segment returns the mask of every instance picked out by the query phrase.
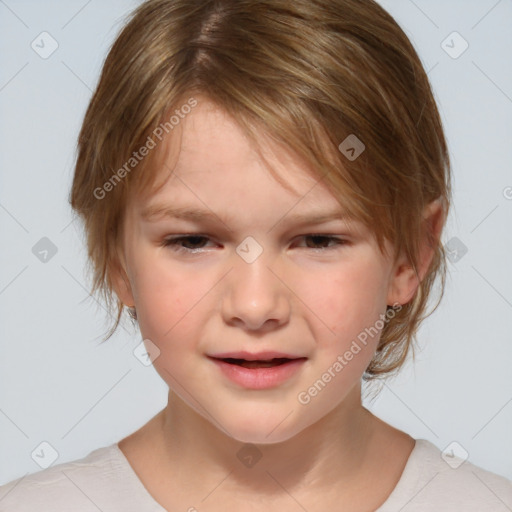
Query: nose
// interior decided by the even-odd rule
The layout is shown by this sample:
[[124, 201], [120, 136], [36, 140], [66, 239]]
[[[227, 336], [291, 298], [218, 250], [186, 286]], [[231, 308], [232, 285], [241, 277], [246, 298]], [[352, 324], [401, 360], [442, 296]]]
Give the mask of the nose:
[[253, 331], [263, 331], [275, 329], [287, 323], [290, 315], [290, 292], [279, 276], [281, 275], [274, 263], [262, 253], [255, 261], [248, 263], [235, 254], [235, 261], [234, 267], [228, 275], [228, 279], [225, 284], [226, 288], [222, 299], [222, 313], [224, 321], [229, 325], [236, 326]]

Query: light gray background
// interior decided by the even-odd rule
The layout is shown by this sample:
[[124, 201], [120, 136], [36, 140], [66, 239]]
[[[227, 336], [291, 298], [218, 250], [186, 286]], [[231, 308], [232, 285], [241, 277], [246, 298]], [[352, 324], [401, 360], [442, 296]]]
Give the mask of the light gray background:
[[[106, 327], [104, 311], [88, 294], [83, 236], [67, 205], [79, 127], [108, 49], [126, 15], [138, 2], [134, 0], [0, 1], [0, 216], [1, 238], [0, 273], [0, 484], [41, 469], [30, 455], [45, 440], [59, 453], [55, 464], [82, 457], [133, 432], [166, 405], [167, 389], [152, 367], [144, 367], [131, 353], [141, 340], [126, 324], [106, 345], [98, 344]], [[454, 175], [454, 207], [443, 242], [456, 237], [469, 249], [460, 260], [449, 265], [450, 276], [442, 305], [422, 327], [415, 366], [408, 365], [399, 377], [386, 383], [379, 398], [367, 405], [380, 417], [415, 437], [429, 439], [442, 450], [455, 440], [467, 451], [471, 462], [512, 479], [512, 385], [511, 378], [512, 286], [511, 255], [512, 183], [512, 0], [382, 0], [382, 4], [393, 14], [417, 47], [435, 89], [450, 146]], [[48, 31], [60, 46], [48, 59], [42, 59], [30, 46], [42, 31]], [[456, 60], [449, 56], [440, 44], [455, 30], [470, 44]], [[31, 251], [40, 238], [47, 237], [57, 246], [58, 253], [43, 264]], [[459, 52], [461, 41], [448, 39], [453, 52]]]

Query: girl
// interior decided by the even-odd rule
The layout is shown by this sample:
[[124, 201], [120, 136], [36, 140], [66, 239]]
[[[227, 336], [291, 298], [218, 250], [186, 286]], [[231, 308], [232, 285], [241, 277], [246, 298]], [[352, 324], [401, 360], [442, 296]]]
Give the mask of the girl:
[[83, 123], [70, 204], [84, 221], [90, 258], [95, 270], [93, 288], [102, 291], [117, 315], [112, 334], [126, 309], [139, 325], [148, 358], [170, 389], [167, 407], [131, 435], [80, 460], [59, 465], [7, 484], [0, 489], [0, 510], [158, 511], [277, 510], [403, 511], [502, 510], [512, 507], [511, 483], [387, 424], [361, 406], [361, 382], [396, 373], [403, 365], [425, 311], [435, 278], [445, 276], [445, 255], [440, 239], [450, 203], [449, 159], [442, 127], [426, 74], [410, 42], [392, 18], [372, 0], [205, 0], [148, 0], [137, 9], [110, 51]]

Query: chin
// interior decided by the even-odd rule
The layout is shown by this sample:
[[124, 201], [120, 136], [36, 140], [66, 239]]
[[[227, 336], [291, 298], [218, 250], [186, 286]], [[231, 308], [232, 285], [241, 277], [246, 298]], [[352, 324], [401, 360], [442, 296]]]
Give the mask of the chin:
[[262, 415], [257, 418], [246, 418], [246, 420], [241, 419], [237, 422], [232, 422], [227, 428], [234, 439], [243, 443], [267, 445], [281, 443], [289, 440], [302, 431], [306, 426], [301, 427], [292, 421], [292, 414], [283, 421], [286, 416], [282, 415], [278, 418], [272, 415]]

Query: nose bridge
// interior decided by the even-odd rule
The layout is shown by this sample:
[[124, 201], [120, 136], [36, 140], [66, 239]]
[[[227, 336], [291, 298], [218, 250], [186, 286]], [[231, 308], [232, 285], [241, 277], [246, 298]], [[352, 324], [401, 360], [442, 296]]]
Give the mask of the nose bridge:
[[223, 314], [227, 322], [241, 322], [251, 329], [258, 329], [268, 322], [280, 324], [288, 320], [289, 310], [289, 300], [285, 287], [275, 274], [279, 274], [275, 264], [277, 260], [269, 250], [265, 250], [253, 237], [247, 237], [237, 248], [233, 258], [233, 268], [229, 275], [226, 292], [223, 301]]

